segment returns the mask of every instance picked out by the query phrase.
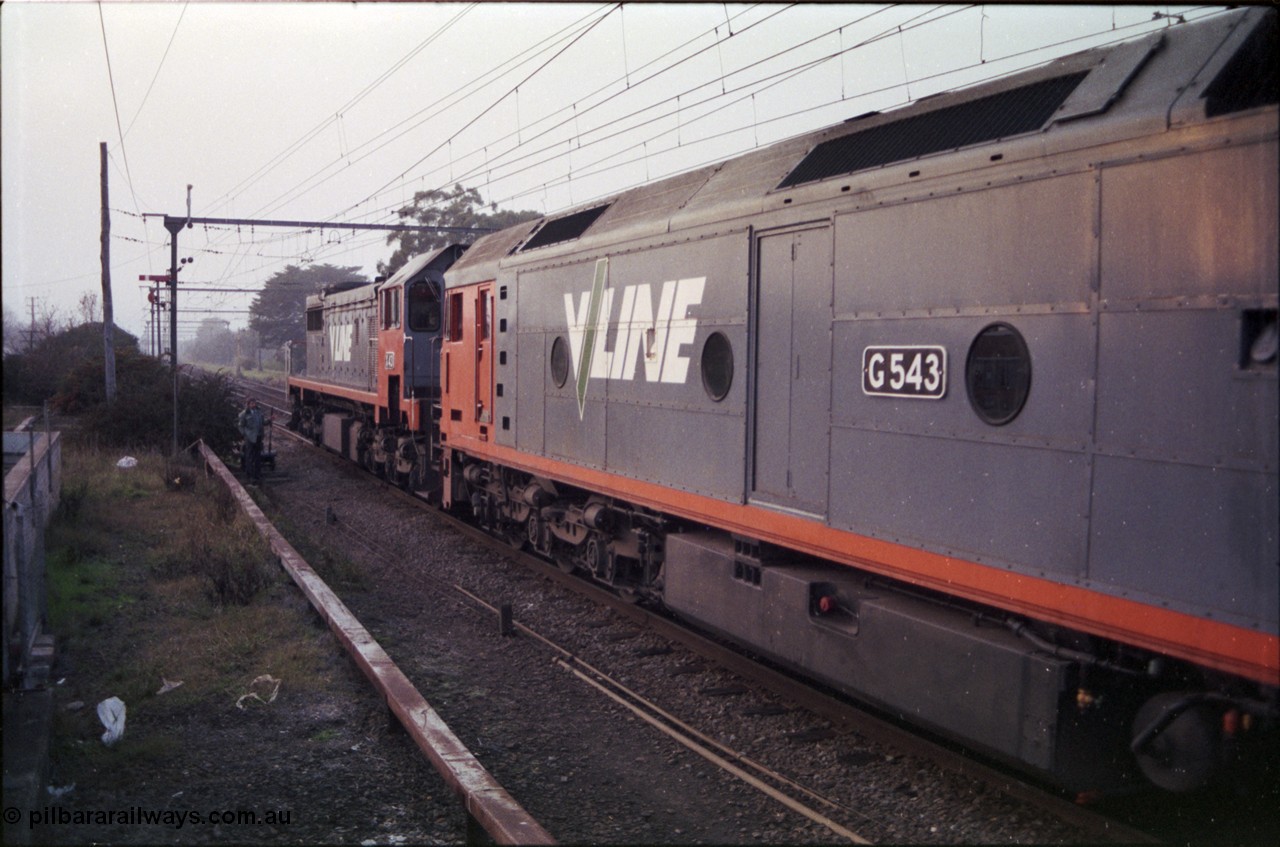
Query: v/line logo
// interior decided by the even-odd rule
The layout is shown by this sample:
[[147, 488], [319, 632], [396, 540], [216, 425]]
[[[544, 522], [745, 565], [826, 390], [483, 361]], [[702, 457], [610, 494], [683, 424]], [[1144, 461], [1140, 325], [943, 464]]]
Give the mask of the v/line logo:
[[331, 325], [329, 333], [330, 357], [331, 362], [350, 362], [352, 357], [353, 327], [350, 323], [345, 325]]
[[[701, 304], [706, 276], [662, 282], [655, 310], [652, 286], [648, 283], [625, 286], [620, 290], [606, 287], [609, 259], [597, 260], [591, 291], [580, 293], [576, 309], [573, 294], [565, 293], [564, 300], [572, 367], [580, 416], [584, 413], [588, 379], [636, 380], [642, 364], [645, 382], [685, 383], [691, 358], [680, 351], [694, 342], [698, 322], [688, 316], [689, 308]], [[617, 329], [610, 335], [611, 323]]]

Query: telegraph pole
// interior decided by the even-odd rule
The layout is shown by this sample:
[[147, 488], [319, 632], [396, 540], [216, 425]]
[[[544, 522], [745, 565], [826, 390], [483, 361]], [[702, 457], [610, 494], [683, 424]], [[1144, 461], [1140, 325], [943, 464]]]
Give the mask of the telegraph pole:
[[100, 142], [101, 189], [101, 217], [102, 221], [101, 248], [102, 279], [105, 388], [107, 404], [114, 402], [116, 391], [116, 374], [114, 348], [113, 308], [111, 291], [109, 249], [110, 233], [110, 219], [108, 199], [108, 181], [107, 148], [106, 142]]

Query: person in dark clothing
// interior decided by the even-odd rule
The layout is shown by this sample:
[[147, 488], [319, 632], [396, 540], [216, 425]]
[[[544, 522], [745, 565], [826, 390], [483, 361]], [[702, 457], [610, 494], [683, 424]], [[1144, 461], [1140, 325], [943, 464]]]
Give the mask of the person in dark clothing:
[[238, 416], [238, 427], [243, 440], [242, 464], [250, 483], [257, 484], [261, 478], [261, 455], [266, 422], [256, 400], [249, 397], [244, 410]]

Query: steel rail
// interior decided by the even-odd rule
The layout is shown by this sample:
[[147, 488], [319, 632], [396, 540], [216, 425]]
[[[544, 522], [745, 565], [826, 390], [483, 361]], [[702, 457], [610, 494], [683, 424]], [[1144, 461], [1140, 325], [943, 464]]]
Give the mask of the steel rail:
[[881, 717], [845, 699], [827, 693], [670, 618], [623, 599], [591, 581], [562, 571], [559, 567], [523, 551], [515, 550], [508, 544], [431, 506], [423, 499], [389, 485], [399, 495], [428, 508], [460, 532], [505, 553], [509, 558], [621, 615], [630, 622], [662, 638], [680, 644], [713, 663], [794, 703], [831, 723], [842, 732], [857, 733], [903, 752], [928, 760], [946, 771], [981, 782], [1013, 799], [1027, 803], [1083, 830], [1103, 843], [1159, 843], [1159, 839], [1146, 832], [1130, 827], [996, 767]]
[[[586, 662], [572, 652], [523, 624], [514, 621], [514, 627], [559, 655], [555, 661], [563, 668], [683, 746], [797, 813], [829, 829], [836, 834], [858, 844], [872, 843], [851, 830], [749, 773], [744, 768], [749, 768], [821, 803], [850, 814], [857, 814], [844, 806], [808, 788], [702, 733], [602, 671]], [[456, 583], [453, 588], [496, 615], [501, 610]]]
[[362, 624], [275, 527], [212, 449], [200, 442], [200, 452], [207, 466], [223, 481], [275, 553], [286, 570], [370, 682], [377, 688], [402, 726], [448, 784], [461, 799], [468, 816], [468, 829], [474, 821], [499, 844], [555, 844], [555, 840], [492, 776], [458, 738]]

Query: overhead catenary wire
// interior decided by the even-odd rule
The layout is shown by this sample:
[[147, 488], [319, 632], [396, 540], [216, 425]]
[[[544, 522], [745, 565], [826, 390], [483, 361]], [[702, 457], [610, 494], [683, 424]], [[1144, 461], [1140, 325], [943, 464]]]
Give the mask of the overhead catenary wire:
[[108, 80], [111, 93], [113, 110], [123, 159], [125, 167], [126, 180], [136, 209], [138, 205], [128, 161], [127, 150], [124, 143], [124, 132], [121, 125], [118, 97], [116, 91], [104, 18], [101, 0], [97, 4], [105, 60], [108, 74]]
[[127, 137], [133, 126], [141, 114], [158, 79], [168, 57], [189, 4], [184, 2], [173, 31], [150, 83], [133, 117], [124, 131], [122, 138]]
[[[601, 22], [608, 17], [607, 13], [600, 17], [521, 81], [514, 86], [509, 92], [496, 100], [483, 109], [464, 125], [455, 135], [474, 125], [479, 119], [490, 112], [514, 92], [518, 92], [521, 85], [526, 83], [567, 51], [589, 33]], [[406, 171], [413, 169], [442, 148], [443, 144], [438, 146], [411, 165]], [[375, 196], [395, 182], [393, 180], [375, 191], [369, 196]], [[616, 4], [609, 12], [621, 7], [621, 4]], [[342, 211], [351, 211], [355, 206]]]
[[316, 137], [399, 71], [477, 6], [473, 2], [460, 11], [347, 101], [275, 156], [211, 203], [210, 207], [216, 211], [225, 207], [230, 200], [286, 161], [308, 143]]
[[[468, 162], [468, 150], [457, 150], [461, 131], [450, 135], [446, 147], [451, 145], [454, 150], [453, 163], [465, 166], [453, 175], [458, 180], [466, 181], [477, 174], [491, 174], [494, 188], [503, 185], [502, 180], [506, 180], [505, 191], [495, 191], [488, 196], [491, 201], [504, 203], [535, 192], [543, 192], [547, 186], [565, 185], [571, 180], [577, 183], [624, 164], [625, 152], [614, 151], [610, 157], [584, 162], [579, 159], [573, 160], [571, 171], [566, 147], [573, 150], [588, 149], [595, 140], [607, 137], [616, 137], [624, 123], [618, 123], [620, 119], [583, 126], [571, 134], [571, 144], [567, 145], [563, 139], [556, 139], [553, 144], [548, 144], [549, 132], [545, 123], [539, 123], [535, 117], [534, 122], [521, 127], [526, 144], [494, 152], [495, 147], [505, 147], [504, 142], [486, 138], [475, 144], [475, 157], [486, 159], [483, 165]], [[759, 127], [786, 122], [802, 115], [819, 111], [854, 98], [890, 90], [895, 86], [887, 86], [871, 92], [863, 91], [852, 92], [840, 91], [821, 103], [793, 110], [785, 115], [763, 113], [751, 123]], [[713, 81], [703, 81], [685, 90], [692, 91], [714, 84], [723, 87], [728, 98], [745, 98], [761, 90], [766, 83], [758, 79], [733, 87], [726, 84], [736, 78], [741, 79], [743, 68], [729, 68]], [[403, 206], [403, 202], [374, 209], [369, 208], [369, 201], [385, 194], [374, 193], [353, 206], [349, 206], [335, 216], [364, 219], [393, 217], [396, 210]], [[727, 108], [729, 100], [722, 106], [712, 98], [690, 105], [685, 91], [681, 91], [683, 111], [681, 120], [686, 129], [692, 121], [702, 120]], [[1007, 62], [1011, 57], [992, 58], [985, 55], [987, 43], [973, 64], [951, 69], [939, 74], [909, 78], [913, 86], [920, 82], [977, 67], [993, 67], [999, 62]], [[400, 176], [392, 180], [379, 190], [400, 188], [402, 184], [422, 179], [417, 169], [431, 158], [429, 154], [399, 172]], [[639, 154], [647, 151], [649, 159], [669, 151], [653, 141], [661, 137], [656, 134], [643, 143], [638, 134], [632, 148], [636, 154], [625, 161], [636, 162]], [[511, 182], [515, 177], [529, 174], [534, 169], [545, 169], [552, 175], [531, 187], [522, 187]], [[572, 127], [574, 122], [589, 124], [581, 97], [564, 107], [569, 112], [568, 125]], [[353, 241], [345, 241], [342, 247], [324, 245], [316, 252], [320, 255], [331, 256], [346, 255], [358, 249]], [[252, 253], [256, 250], [260, 252], [261, 233], [251, 236], [246, 233], [242, 235], [238, 249]], [[639, 86], [641, 69], [625, 67], [623, 82], [633, 90]], [[358, 145], [345, 150], [348, 158], [353, 160], [362, 155], [367, 156], [374, 150]], [[1096, 33], [1049, 45], [1042, 45], [1033, 49], [1041, 52], [1055, 46], [1094, 37]], [[716, 135], [698, 139], [700, 143], [739, 131], [744, 127], [726, 128]], [[776, 72], [775, 76], [814, 66], [814, 59], [806, 65], [789, 64], [786, 70]], [[657, 106], [650, 103], [647, 113], [640, 106], [628, 114], [652, 117]], [[713, 153], [706, 163], [718, 161], [736, 154], [732, 153]], [[726, 28], [723, 20], [719, 26], [737, 35], [746, 30], [736, 28], [737, 16], [734, 16], [735, 27]], [[247, 256], [238, 266], [239, 270], [258, 263]], [[831, 56], [844, 56], [849, 42], [844, 42]], [[1132, 24], [1120, 29], [1118, 33], [1141, 25]], [[576, 198], [581, 202], [591, 202], [580, 193]], [[490, 110], [503, 101], [499, 98], [490, 104]], [[652, 179], [666, 174], [657, 171], [650, 174]], [[565, 157], [558, 169], [556, 163], [558, 157]], [[835, 30], [841, 38], [848, 34]], [[560, 156], [549, 155], [556, 150]], [[748, 139], [748, 148], [754, 143]], [[358, 209], [359, 215], [350, 214]], [[390, 144], [388, 136], [383, 141]], [[539, 155], [538, 150], [547, 151]], [[429, 169], [428, 174], [437, 172]]]
[[[680, 103], [681, 98], [689, 96], [702, 89], [721, 83], [723, 88], [723, 79], [713, 79], [682, 90], [662, 100], [653, 102], [627, 114], [583, 132], [578, 132], [574, 149], [579, 150], [607, 140], [629, 134], [634, 131], [632, 124], [623, 123], [630, 120], [647, 125], [683, 112]], [[774, 74], [733, 89], [725, 95], [714, 95], [694, 105], [700, 105], [731, 93], [736, 93], [755, 85], [760, 85], [772, 79], [779, 79], [785, 81], [797, 73], [828, 61], [837, 54], [833, 54], [808, 61], [798, 66], [788, 67]], [[839, 29], [833, 29], [818, 36], [813, 37], [801, 43], [785, 49], [731, 72], [724, 79], [734, 76], [836, 32]], [[544, 166], [564, 154], [558, 154], [539, 159], [526, 164], [523, 168], [502, 175], [506, 177]], [[553, 141], [537, 150], [527, 152], [513, 160], [511, 164], [537, 156], [541, 152], [552, 151], [561, 145], [563, 141]], [[845, 52], [854, 50], [898, 32], [900, 28], [896, 27], [890, 29], [849, 48]], [[635, 82], [636, 86], [674, 68], [687, 59], [687, 58], [654, 74], [645, 80]], [[675, 107], [657, 115], [648, 114], [651, 110], [675, 102]], [[589, 136], [612, 126], [618, 127], [608, 134], [598, 135], [594, 140], [583, 140]], [[647, 140], [651, 142], [663, 135], [668, 134], [669, 130], [664, 130], [649, 136]], [[853, 22], [858, 23], [865, 21], [882, 10], [878, 10]], [[721, 110], [717, 109], [697, 117], [702, 118]], [[962, 10], [950, 11], [941, 17], [947, 17]], [[567, 119], [551, 128], [557, 128], [568, 123]], [[720, 134], [723, 135], [739, 131], [741, 127]], [[643, 145], [636, 143], [627, 149], [635, 149]], [[475, 171], [462, 174], [462, 178], [473, 175]], [[549, 133], [549, 129], [536, 137], [540, 138]], [[930, 23], [943, 19], [940, 17], [923, 23]], [[524, 193], [528, 194], [540, 189], [538, 187]], [[578, 173], [581, 177], [584, 173], [580, 167]], [[622, 150], [611, 155], [621, 155]], [[516, 195], [503, 200], [515, 199]], [[490, 169], [498, 166], [490, 164]], [[917, 23], [912, 26], [924, 25]], [[589, 170], [585, 173], [595, 173]]]
[[[526, 55], [531, 55], [537, 50], [557, 39], [560, 34], [542, 40], [530, 48], [525, 49], [490, 72], [483, 75], [475, 82], [465, 84], [454, 92], [437, 99], [434, 103], [378, 134], [368, 141], [347, 151], [346, 167], [350, 167], [413, 129], [438, 115], [443, 109], [466, 92], [481, 84], [500, 70]], [[277, 210], [286, 203], [297, 199], [324, 182], [336, 175], [336, 173], [325, 173], [332, 168], [342, 164], [342, 158], [327, 164], [284, 193], [260, 207], [253, 214], [264, 214]], [[412, 119], [423, 115], [427, 113], [421, 120], [399, 134], [368, 151], [365, 155], [352, 159], [352, 154], [399, 128]], [[292, 155], [293, 148], [301, 145], [312, 138], [330, 124], [332, 120], [328, 118], [279, 156]], [[446, 26], [409, 54], [416, 55], [427, 44], [459, 19], [462, 15], [457, 15]], [[561, 29], [561, 33], [570, 32], [597, 12], [593, 11], [565, 29]], [[242, 180], [233, 191], [242, 190], [246, 181]], [[346, 110], [357, 101], [354, 97], [341, 111]], [[270, 168], [263, 166], [254, 176]], [[401, 60], [396, 67], [402, 67], [406, 60]], [[390, 75], [390, 71], [383, 74], [383, 79]], [[373, 86], [367, 86], [367, 91]]]

